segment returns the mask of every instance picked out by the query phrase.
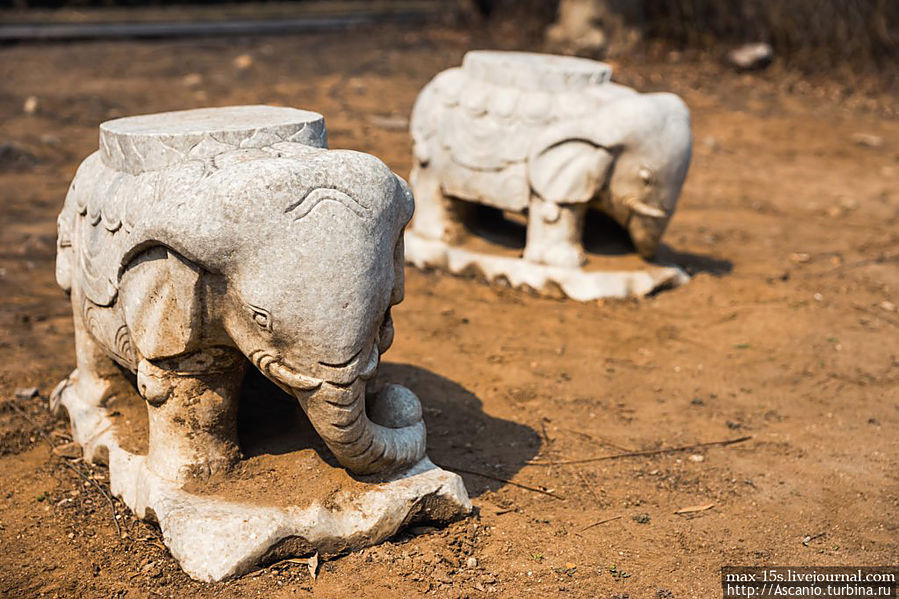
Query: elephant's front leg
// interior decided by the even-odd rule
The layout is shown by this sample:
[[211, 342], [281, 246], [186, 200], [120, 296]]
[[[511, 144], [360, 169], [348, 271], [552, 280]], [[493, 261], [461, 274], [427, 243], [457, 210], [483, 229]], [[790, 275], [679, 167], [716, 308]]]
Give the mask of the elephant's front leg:
[[583, 240], [584, 223], [587, 205], [582, 203], [561, 205], [546, 201], [532, 193], [529, 208], [526, 245], [523, 258], [532, 262], [554, 266], [567, 267], [578, 267], [584, 263]]
[[240, 456], [237, 434], [237, 415], [240, 384], [245, 373], [246, 361], [241, 354], [231, 349], [215, 348], [194, 353], [188, 356], [153, 362], [140, 360], [137, 375], [138, 389], [148, 404], [149, 438], [148, 467], [159, 476], [180, 483], [192, 478], [202, 478], [231, 467], [236, 463]]
[[473, 208], [471, 204], [462, 200], [446, 196], [443, 192], [440, 181], [433, 168], [416, 163], [413, 167], [410, 178], [414, 194], [416, 207], [411, 227], [420, 237], [453, 243], [458, 242], [465, 234], [464, 220]]

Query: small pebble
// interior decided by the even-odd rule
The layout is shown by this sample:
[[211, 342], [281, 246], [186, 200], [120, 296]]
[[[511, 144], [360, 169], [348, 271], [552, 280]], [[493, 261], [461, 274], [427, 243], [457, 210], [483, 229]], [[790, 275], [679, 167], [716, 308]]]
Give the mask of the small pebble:
[[19, 388], [15, 390], [14, 394], [17, 399], [31, 399], [38, 396], [39, 392], [38, 388], [34, 387], [30, 387], [26, 388]]
[[766, 43], [750, 43], [739, 47], [728, 53], [728, 60], [732, 66], [740, 70], [751, 70], [762, 69], [766, 67], [773, 61], [774, 53], [772, 46]]
[[203, 83], [203, 77], [198, 73], [191, 73], [182, 78], [182, 83], [185, 87], [192, 88], [199, 86]]
[[472, 556], [473, 557], [468, 557], [467, 562], [467, 567], [472, 569], [477, 567], [478, 565], [478, 561], [476, 558]]
[[851, 138], [853, 142], [860, 146], [871, 148], [881, 148], [884, 144], [884, 140], [881, 136], [865, 133], [855, 133]]
[[29, 96], [25, 101], [23, 105], [23, 110], [26, 114], [33, 115], [38, 111], [39, 107], [39, 99], [35, 96]]
[[250, 68], [253, 64], [253, 59], [251, 55], [247, 54], [243, 54], [236, 57], [233, 62], [234, 67], [239, 70], [245, 70]]

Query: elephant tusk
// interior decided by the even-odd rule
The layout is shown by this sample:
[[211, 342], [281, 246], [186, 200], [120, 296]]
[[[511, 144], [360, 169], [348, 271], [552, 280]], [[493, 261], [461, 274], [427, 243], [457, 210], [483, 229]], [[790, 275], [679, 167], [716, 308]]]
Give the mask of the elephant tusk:
[[309, 391], [319, 388], [324, 381], [296, 373], [279, 362], [277, 358], [261, 350], [255, 350], [249, 356], [250, 359], [263, 374], [272, 379], [277, 383], [286, 387], [285, 391], [294, 390]]
[[369, 380], [376, 374], [380, 361], [380, 353], [377, 342], [373, 345], [369, 355], [368, 361], [362, 371], [360, 372], [359, 377], [363, 380]]
[[652, 218], [663, 219], [668, 217], [668, 214], [663, 210], [645, 203], [633, 197], [625, 202], [628, 208], [633, 212], [642, 216]]
[[277, 363], [269, 366], [268, 371], [275, 379], [291, 388], [295, 390], [309, 391], [317, 389], [322, 385], [323, 381], [294, 372], [282, 365]]

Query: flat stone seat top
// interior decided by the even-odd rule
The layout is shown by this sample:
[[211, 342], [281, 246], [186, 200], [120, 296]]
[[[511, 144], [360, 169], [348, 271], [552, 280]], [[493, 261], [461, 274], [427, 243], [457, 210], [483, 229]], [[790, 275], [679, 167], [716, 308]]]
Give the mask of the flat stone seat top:
[[469, 52], [464, 56], [462, 70], [471, 78], [499, 85], [505, 85], [525, 90], [536, 90], [554, 92], [575, 90], [608, 82], [611, 78], [612, 70], [608, 64], [584, 58], [536, 53], [482, 50]]
[[100, 151], [104, 165], [133, 174], [162, 169], [190, 159], [206, 159], [231, 150], [249, 148], [265, 148], [281, 142], [290, 142], [319, 147], [327, 147], [324, 117], [318, 113], [294, 108], [255, 105], [197, 109], [127, 117], [108, 121], [100, 125]]

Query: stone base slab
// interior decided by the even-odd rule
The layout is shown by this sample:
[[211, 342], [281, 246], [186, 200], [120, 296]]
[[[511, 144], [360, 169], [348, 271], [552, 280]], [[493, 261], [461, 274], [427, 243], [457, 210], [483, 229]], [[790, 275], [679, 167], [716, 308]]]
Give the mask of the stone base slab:
[[[68, 413], [74, 441], [81, 445], [86, 460], [108, 461], [111, 489], [139, 518], [156, 521], [161, 528], [166, 546], [187, 574], [198, 580], [212, 582], [239, 576], [259, 566], [292, 556], [309, 555], [316, 552], [326, 556], [374, 545], [394, 535], [403, 527], [416, 522], [448, 523], [470, 514], [472, 507], [462, 480], [458, 475], [438, 468], [427, 457], [410, 469], [387, 479], [363, 485], [364, 491], [352, 490], [296, 505], [265, 505], [229, 500], [219, 496], [193, 494], [158, 476], [146, 466], [146, 456], [127, 451], [118, 443], [115, 424], [106, 409], [90, 405], [80, 399], [67, 378], [57, 386], [51, 397], [51, 407], [64, 407]], [[320, 468], [334, 468], [322, 462]]]
[[455, 274], [478, 274], [491, 283], [506, 283], [515, 288], [530, 288], [544, 295], [552, 295], [558, 290], [571, 299], [584, 302], [604, 298], [642, 297], [660, 289], [680, 286], [688, 282], [690, 278], [683, 270], [675, 266], [662, 267], [649, 266], [641, 270], [588, 270], [550, 266], [533, 263], [520, 258], [492, 255], [469, 250], [439, 241], [424, 238], [407, 229], [404, 239], [406, 262], [420, 268], [436, 268]]

